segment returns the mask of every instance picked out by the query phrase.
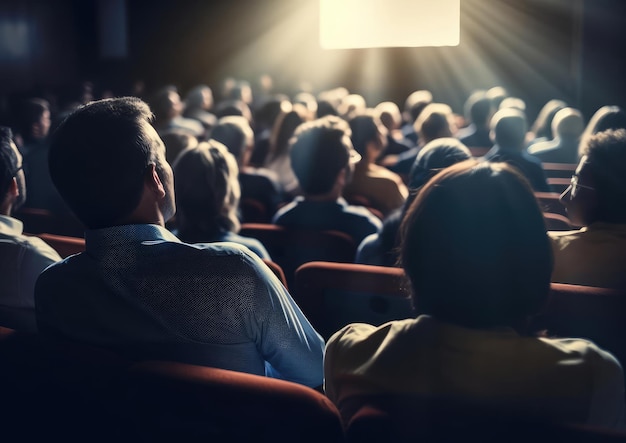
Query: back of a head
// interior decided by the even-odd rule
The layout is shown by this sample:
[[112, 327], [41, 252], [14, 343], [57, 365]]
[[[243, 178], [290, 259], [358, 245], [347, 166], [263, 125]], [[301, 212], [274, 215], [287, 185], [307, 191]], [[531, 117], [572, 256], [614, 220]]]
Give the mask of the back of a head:
[[452, 110], [448, 105], [441, 103], [431, 103], [425, 107], [417, 119], [414, 124], [415, 130], [419, 133], [420, 142], [427, 143], [437, 138], [446, 137], [450, 137], [453, 135], [452, 124], [453, 115]]
[[409, 189], [416, 190], [422, 187], [432, 177], [440, 171], [452, 165], [472, 158], [471, 152], [460, 140], [450, 137], [446, 137], [436, 139], [430, 142], [423, 147], [418, 154], [409, 175]]
[[[30, 98], [20, 103], [18, 113], [17, 130], [22, 137], [27, 139], [33, 136], [32, 132], [33, 126], [41, 121], [44, 113], [48, 112], [48, 117], [49, 119], [50, 106], [48, 101], [40, 98]], [[44, 138], [47, 134], [47, 133], [39, 135]]]
[[181, 238], [185, 241], [196, 242], [207, 241], [207, 238], [194, 238], [195, 235], [204, 235], [217, 233], [221, 229], [234, 232], [238, 231], [240, 226], [237, 217], [237, 211], [240, 195], [240, 190], [237, 177], [238, 171], [235, 159], [228, 151], [224, 145], [214, 140], [209, 140], [192, 149], [187, 150], [181, 154], [173, 166], [175, 181], [175, 192], [177, 204], [177, 219]]
[[530, 131], [534, 134], [535, 138], [546, 138], [551, 139], [556, 135], [552, 129], [552, 122], [557, 112], [568, 106], [564, 101], [557, 99], [551, 99], [544, 105], [538, 114], [530, 129]]
[[210, 109], [213, 105], [213, 96], [212, 91], [209, 86], [205, 85], [197, 85], [189, 91], [185, 97], [184, 103], [186, 108], [191, 109]]
[[141, 199], [146, 169], [153, 160], [155, 151], [162, 142], [150, 126], [152, 115], [148, 106], [138, 98], [124, 97], [92, 102], [75, 110], [63, 121], [53, 134], [49, 154], [49, 167], [52, 181], [65, 201], [78, 218], [90, 229], [111, 226], [134, 210]]
[[399, 128], [402, 122], [402, 117], [400, 111], [398, 107], [394, 102], [386, 101], [378, 104], [375, 109], [380, 116], [381, 121], [385, 127], [389, 130], [393, 130]]
[[349, 121], [351, 132], [351, 139], [355, 150], [363, 157], [365, 157], [368, 143], [377, 140], [382, 129], [385, 130], [380, 119], [375, 111], [370, 109], [363, 113], [352, 118]]
[[187, 149], [197, 146], [198, 142], [197, 138], [187, 132], [179, 130], [171, 130], [162, 133], [160, 136], [166, 148], [166, 159], [170, 164], [174, 162], [180, 153]]
[[502, 163], [477, 162], [470, 160], [445, 169], [428, 182], [408, 209], [401, 228], [402, 242], [402, 264], [412, 284], [416, 307], [419, 313], [432, 315], [440, 320], [467, 327], [482, 328], [517, 325], [524, 319], [538, 311], [548, 295], [552, 268], [552, 254], [541, 211], [527, 181], [511, 167]]
[[170, 85], [160, 89], [151, 95], [149, 101], [151, 110], [154, 112], [155, 122], [156, 126], [162, 123], [167, 121], [182, 111], [182, 104], [180, 101], [180, 97], [175, 86]]
[[558, 136], [563, 139], [570, 140], [577, 140], [581, 135], [584, 129], [584, 122], [582, 114], [579, 110], [569, 107], [560, 110], [556, 113], [552, 121], [552, 132], [555, 137]]
[[427, 90], [417, 90], [410, 94], [405, 101], [404, 110], [404, 116], [407, 121], [411, 123], [414, 123], [426, 106], [433, 102], [433, 97], [431, 92]]
[[523, 112], [526, 112], [526, 103], [521, 98], [517, 97], [505, 97], [499, 105], [499, 109], [512, 108], [517, 109]]
[[219, 119], [217, 123], [212, 129], [210, 134], [210, 138], [219, 142], [226, 146], [236, 159], [240, 161], [247, 147], [252, 145], [254, 137], [253, 131], [248, 122], [243, 116], [226, 116]]
[[244, 101], [240, 100], [234, 100], [224, 100], [218, 103], [215, 109], [215, 114], [217, 118], [221, 118], [227, 116], [242, 116], [246, 118], [250, 124], [252, 124], [253, 118], [252, 113], [248, 105]]
[[280, 115], [275, 122], [270, 139], [270, 153], [268, 157], [269, 162], [283, 155], [288, 155], [289, 142], [295, 131], [298, 126], [307, 120], [307, 109], [302, 105], [294, 104], [289, 111]]
[[587, 155], [587, 163], [592, 176], [598, 206], [597, 210], [600, 221], [612, 223], [626, 223], [626, 129], [615, 129], [601, 132], [590, 137], [583, 147], [583, 155]]
[[487, 127], [493, 110], [492, 103], [485, 91], [474, 91], [468, 98], [465, 103], [464, 108], [465, 117], [478, 127]]
[[524, 146], [527, 129], [527, 123], [525, 115], [522, 111], [514, 108], [504, 108], [495, 113], [491, 121], [491, 128], [495, 141], [502, 149], [511, 150], [522, 150]]
[[290, 156], [292, 168], [304, 193], [308, 195], [322, 195], [331, 191], [340, 171], [344, 169], [356, 156], [350, 140], [350, 128], [344, 120], [335, 116], [327, 116], [301, 125], [296, 132], [292, 140]]
[[0, 199], [3, 200], [6, 195], [13, 177], [17, 174], [18, 168], [18, 159], [15, 151], [11, 145], [12, 141], [12, 133], [11, 128], [0, 126]]
[[488, 89], [486, 93], [488, 98], [491, 100], [494, 109], [499, 109], [500, 104], [505, 98], [509, 96], [508, 92], [505, 87], [499, 86], [495, 86], [489, 89]]

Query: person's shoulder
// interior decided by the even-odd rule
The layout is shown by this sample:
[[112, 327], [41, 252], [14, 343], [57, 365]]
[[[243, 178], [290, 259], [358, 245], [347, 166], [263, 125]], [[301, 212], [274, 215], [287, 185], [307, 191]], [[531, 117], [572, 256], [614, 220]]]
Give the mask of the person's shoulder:
[[391, 321], [378, 326], [364, 323], [353, 323], [345, 326], [330, 337], [327, 343], [327, 348], [365, 348], [374, 350], [379, 348], [383, 343], [393, 339], [394, 336], [403, 334], [408, 330], [412, 329], [418, 322], [419, 319], [410, 319]]
[[343, 213], [349, 216], [351, 216], [359, 220], [368, 222], [373, 225], [379, 230], [382, 226], [382, 221], [366, 208], [367, 207], [352, 205], [345, 205], [343, 208]]
[[581, 363], [596, 366], [605, 366], [618, 368], [621, 373], [621, 366], [617, 359], [608, 351], [603, 349], [590, 340], [579, 338], [540, 338], [542, 342], [558, 352], [562, 354], [563, 359], [572, 360], [572, 357], [576, 357]]

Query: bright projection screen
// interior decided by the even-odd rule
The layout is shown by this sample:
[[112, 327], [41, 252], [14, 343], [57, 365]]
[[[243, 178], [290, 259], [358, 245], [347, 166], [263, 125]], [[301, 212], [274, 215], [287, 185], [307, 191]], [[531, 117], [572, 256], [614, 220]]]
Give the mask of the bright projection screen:
[[325, 49], [393, 47], [454, 46], [459, 45], [460, 35], [460, 0], [320, 0], [320, 45]]

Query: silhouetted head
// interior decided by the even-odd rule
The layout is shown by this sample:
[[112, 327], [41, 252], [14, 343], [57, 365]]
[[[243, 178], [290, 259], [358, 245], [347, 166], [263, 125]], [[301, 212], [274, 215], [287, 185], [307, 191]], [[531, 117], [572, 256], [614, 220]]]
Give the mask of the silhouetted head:
[[503, 163], [492, 163], [470, 160], [452, 166], [440, 172], [428, 182], [408, 209], [401, 227], [402, 243], [401, 261], [412, 286], [415, 305], [419, 313], [431, 315], [442, 321], [473, 328], [487, 328], [519, 325], [525, 319], [538, 311], [548, 296], [552, 269], [551, 247], [547, 235], [542, 214], [529, 184], [515, 169]]
[[525, 115], [522, 111], [514, 108], [507, 108], [497, 111], [494, 115], [491, 122], [491, 128], [492, 138], [503, 150], [521, 151], [525, 145], [525, 138], [527, 130], [527, 123]]
[[36, 98], [32, 98], [26, 100], [21, 103], [18, 111], [17, 130], [25, 141], [44, 139], [48, 134], [51, 124], [50, 106], [47, 100]]
[[552, 121], [552, 132], [555, 137], [560, 137], [561, 139], [572, 140], [578, 140], [582, 134], [584, 127], [584, 121], [581, 112], [576, 109], [570, 107], [566, 107], [558, 111], [555, 115]]
[[124, 97], [91, 102], [76, 109], [63, 121], [53, 134], [49, 154], [49, 167], [52, 180], [62, 197], [74, 213], [87, 227], [92, 229], [124, 224], [140, 203], [146, 187], [155, 195], [151, 196], [166, 222], [175, 212], [172, 171], [166, 160], [164, 144], [150, 123], [152, 114], [147, 104], [135, 97]]
[[344, 120], [335, 116], [326, 116], [326, 117], [302, 124], [296, 131], [291, 143], [291, 165], [294, 172], [304, 193], [309, 196], [316, 195], [323, 195], [329, 193], [335, 185], [339, 174], [361, 159], [359, 155], [354, 149], [350, 137], [350, 128]]
[[466, 101], [464, 107], [465, 118], [480, 128], [487, 128], [493, 112], [493, 108], [491, 100], [487, 96], [486, 91], [476, 91], [470, 95]]
[[360, 154], [364, 161], [374, 161], [380, 154], [380, 153], [387, 144], [387, 130], [374, 110], [370, 109], [359, 115], [358, 115], [349, 120], [350, 129], [352, 134], [351, 139], [355, 150]]
[[22, 169], [22, 157], [15, 144], [12, 139], [12, 133], [11, 128], [0, 126], [0, 214], [5, 215], [10, 215], [11, 210], [16, 210], [24, 203], [26, 196], [26, 190], [24, 173]]
[[245, 166], [249, 160], [254, 141], [254, 133], [247, 120], [241, 116], [226, 116], [219, 119], [217, 123], [212, 129], [210, 134], [210, 138], [219, 142], [226, 146], [228, 150], [237, 160], [239, 165]]
[[414, 127], [419, 136], [420, 143], [425, 144], [435, 139], [443, 137], [451, 137], [456, 131], [456, 124], [454, 120], [452, 109], [448, 105], [441, 103], [431, 103], [425, 107], [418, 117], [414, 124]]
[[289, 142], [295, 131], [298, 126], [306, 121], [308, 117], [308, 110], [302, 105], [294, 104], [288, 111], [280, 114], [276, 120], [270, 138], [270, 151], [266, 161], [270, 162], [277, 158], [288, 154], [289, 150]]
[[534, 138], [545, 138], [550, 139], [554, 138], [555, 134], [552, 129], [552, 122], [557, 112], [568, 106], [563, 100], [553, 99], [547, 102], [542, 108], [538, 114], [530, 129], [530, 131], [534, 134]]
[[433, 101], [433, 97], [431, 92], [427, 90], [417, 90], [410, 94], [405, 101], [404, 110], [404, 119], [409, 123], [413, 124], [427, 105], [431, 104]]

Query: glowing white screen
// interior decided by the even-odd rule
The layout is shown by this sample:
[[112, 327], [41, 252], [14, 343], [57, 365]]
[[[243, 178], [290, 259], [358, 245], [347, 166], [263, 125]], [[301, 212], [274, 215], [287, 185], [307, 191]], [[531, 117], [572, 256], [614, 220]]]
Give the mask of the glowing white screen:
[[459, 44], [460, 36], [460, 0], [320, 0], [320, 45], [326, 49], [392, 47], [455, 46]]

